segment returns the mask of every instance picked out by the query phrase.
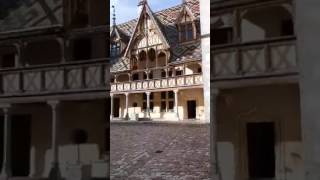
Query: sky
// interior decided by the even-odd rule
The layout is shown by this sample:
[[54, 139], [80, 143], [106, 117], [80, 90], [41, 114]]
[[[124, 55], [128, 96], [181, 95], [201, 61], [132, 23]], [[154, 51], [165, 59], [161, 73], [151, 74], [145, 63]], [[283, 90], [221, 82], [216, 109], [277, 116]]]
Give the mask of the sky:
[[[138, 17], [138, 7], [137, 7], [139, 0], [110, 0], [110, 9], [111, 7], [110, 14], [110, 22], [112, 25], [112, 13], [113, 15], [112, 5], [115, 5], [116, 11], [116, 23], [118, 24], [126, 22], [130, 20]], [[182, 3], [182, 0], [148, 0], [148, 3], [152, 10], [154, 12], [174, 6]]]

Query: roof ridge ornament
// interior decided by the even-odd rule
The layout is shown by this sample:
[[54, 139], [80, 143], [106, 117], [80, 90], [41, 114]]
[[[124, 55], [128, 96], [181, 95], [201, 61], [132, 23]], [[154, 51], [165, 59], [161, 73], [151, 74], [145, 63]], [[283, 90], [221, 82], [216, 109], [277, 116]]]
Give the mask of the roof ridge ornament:
[[140, 0], [138, 4], [138, 6], [142, 6], [148, 3], [148, 1], [146, 0]]

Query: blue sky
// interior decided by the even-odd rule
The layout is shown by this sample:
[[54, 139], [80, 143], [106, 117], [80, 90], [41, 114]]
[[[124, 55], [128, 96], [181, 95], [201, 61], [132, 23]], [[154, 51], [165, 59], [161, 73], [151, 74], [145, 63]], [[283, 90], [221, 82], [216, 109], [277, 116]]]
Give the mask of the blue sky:
[[[138, 9], [137, 5], [139, 1], [140, 0], [110, 0], [110, 9], [114, 4], [116, 8], [116, 20], [117, 24], [123, 23], [127, 21], [138, 17]], [[148, 3], [152, 10], [154, 12], [170, 7], [180, 4], [181, 4], [182, 0], [148, 0]], [[111, 8], [110, 13], [111, 13], [110, 18], [110, 22], [112, 25], [112, 14], [113, 10]]]

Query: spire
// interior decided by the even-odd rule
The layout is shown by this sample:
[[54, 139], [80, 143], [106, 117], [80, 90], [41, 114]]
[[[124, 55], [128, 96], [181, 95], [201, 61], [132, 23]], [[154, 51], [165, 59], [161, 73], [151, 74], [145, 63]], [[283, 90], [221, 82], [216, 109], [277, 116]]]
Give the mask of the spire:
[[140, 6], [144, 5], [148, 3], [147, 0], [140, 0], [138, 4], [138, 6]]
[[113, 19], [112, 17], [113, 21], [113, 26], [117, 25], [116, 24], [116, 20], [115, 7], [116, 6], [112, 5], [113, 11]]

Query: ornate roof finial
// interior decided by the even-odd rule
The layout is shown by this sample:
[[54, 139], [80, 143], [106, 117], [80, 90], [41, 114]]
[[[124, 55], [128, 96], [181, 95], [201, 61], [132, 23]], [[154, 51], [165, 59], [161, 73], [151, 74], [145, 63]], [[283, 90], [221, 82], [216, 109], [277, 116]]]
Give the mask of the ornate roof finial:
[[113, 21], [113, 26], [117, 25], [116, 24], [116, 20], [115, 7], [116, 6], [112, 5], [113, 11], [113, 19], [112, 17]]
[[138, 4], [138, 6], [141, 6], [147, 4], [147, 0], [140, 0]]
[[182, 5], [186, 5], [187, 4], [187, 0], [182, 0]]

